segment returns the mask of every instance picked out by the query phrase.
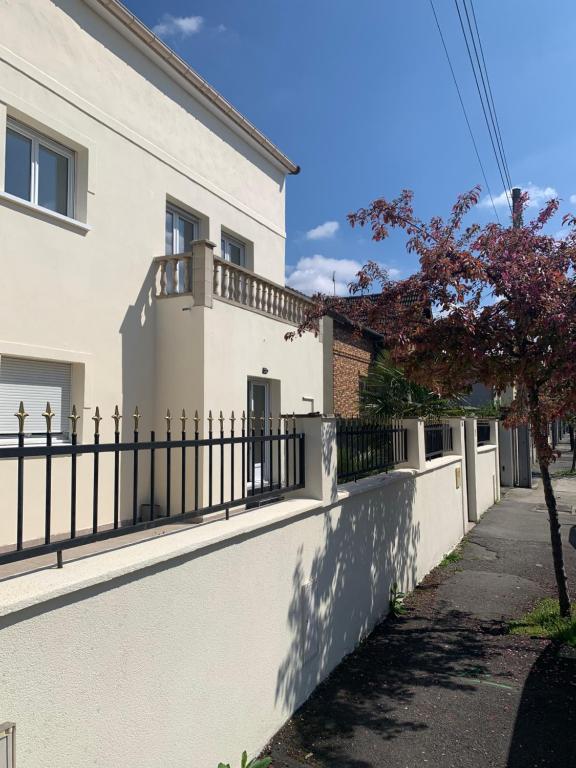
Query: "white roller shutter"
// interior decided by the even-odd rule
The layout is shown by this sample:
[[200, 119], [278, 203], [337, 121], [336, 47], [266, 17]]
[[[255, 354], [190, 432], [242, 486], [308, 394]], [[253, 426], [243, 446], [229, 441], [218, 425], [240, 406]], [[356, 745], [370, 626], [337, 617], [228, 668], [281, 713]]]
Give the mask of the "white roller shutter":
[[68, 432], [69, 426], [71, 387], [71, 365], [67, 363], [12, 357], [1, 355], [0, 360], [0, 434], [13, 433], [18, 432], [18, 421], [14, 415], [18, 409], [20, 401], [24, 402], [25, 408], [29, 415], [25, 422], [25, 433], [46, 432], [46, 421], [42, 415], [48, 401], [55, 415], [52, 422], [52, 433]]

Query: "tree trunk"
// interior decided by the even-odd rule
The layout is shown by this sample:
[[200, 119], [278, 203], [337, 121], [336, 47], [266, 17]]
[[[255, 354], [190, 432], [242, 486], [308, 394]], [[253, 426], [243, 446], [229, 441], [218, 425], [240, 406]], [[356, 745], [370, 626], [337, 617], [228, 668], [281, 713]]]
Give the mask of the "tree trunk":
[[574, 442], [572, 458], [571, 472], [575, 472], [576, 470], [576, 441]]
[[570, 617], [571, 611], [566, 572], [564, 564], [563, 549], [560, 531], [560, 526], [557, 509], [556, 500], [552, 485], [548, 463], [539, 459], [539, 464], [541, 472], [545, 498], [548, 514], [553, 558], [555, 574], [557, 585], [560, 609], [560, 615], [563, 617]]
[[574, 426], [571, 424], [569, 424], [568, 428], [569, 434], [570, 444], [570, 448], [573, 452], [576, 448], [574, 433]]
[[571, 607], [564, 561], [563, 550], [556, 500], [553, 489], [549, 466], [552, 456], [552, 452], [548, 443], [548, 424], [540, 408], [538, 391], [530, 388], [529, 396], [531, 421], [533, 430], [537, 456], [542, 478], [545, 500], [548, 512], [553, 560], [561, 616], [567, 618], [571, 617]]

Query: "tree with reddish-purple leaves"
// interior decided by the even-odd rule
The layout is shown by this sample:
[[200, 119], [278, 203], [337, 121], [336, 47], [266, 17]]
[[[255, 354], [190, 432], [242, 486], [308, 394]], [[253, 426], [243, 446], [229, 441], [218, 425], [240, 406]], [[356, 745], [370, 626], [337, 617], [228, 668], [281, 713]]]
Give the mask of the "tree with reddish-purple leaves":
[[448, 218], [419, 219], [414, 213], [412, 192], [406, 191], [392, 201], [380, 199], [348, 216], [352, 226], [370, 226], [374, 241], [384, 241], [393, 229], [404, 230], [407, 250], [418, 255], [421, 269], [409, 279], [393, 282], [381, 266], [371, 261], [360, 271], [350, 289], [354, 299], [316, 296], [315, 308], [293, 336], [318, 328], [319, 319], [331, 308], [345, 315], [357, 326], [367, 325], [381, 332], [392, 355], [410, 379], [432, 388], [444, 397], [457, 395], [478, 381], [500, 392], [513, 387], [514, 396], [507, 418], [508, 425], [529, 423], [532, 429], [548, 513], [554, 566], [562, 617], [571, 615], [557, 506], [549, 467], [556, 457], [547, 439], [551, 420], [576, 412], [576, 217], [567, 214], [563, 220], [569, 234], [561, 240], [544, 233], [544, 227], [559, 209], [558, 199], [549, 201], [533, 221], [523, 224], [520, 216], [528, 202], [526, 195], [520, 197], [515, 226], [465, 224], [466, 216], [479, 200], [479, 187], [457, 199]]

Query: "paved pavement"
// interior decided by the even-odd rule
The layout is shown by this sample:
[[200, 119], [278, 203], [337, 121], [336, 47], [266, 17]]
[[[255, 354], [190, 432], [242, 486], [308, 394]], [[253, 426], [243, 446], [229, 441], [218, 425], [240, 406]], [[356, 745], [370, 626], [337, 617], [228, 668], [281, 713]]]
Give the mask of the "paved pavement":
[[[272, 741], [267, 751], [273, 756], [273, 768], [437, 768], [576, 768], [576, 651], [539, 639], [507, 635], [506, 620], [523, 614], [538, 598], [555, 594], [547, 519], [541, 486], [533, 490], [511, 489], [500, 503], [491, 508], [467, 538], [460, 563], [435, 569], [409, 599], [409, 613], [400, 620], [385, 620], [355, 652], [348, 656]], [[555, 479], [570, 584], [576, 598], [576, 477]], [[556, 469], [565, 469], [569, 458], [565, 455]]]

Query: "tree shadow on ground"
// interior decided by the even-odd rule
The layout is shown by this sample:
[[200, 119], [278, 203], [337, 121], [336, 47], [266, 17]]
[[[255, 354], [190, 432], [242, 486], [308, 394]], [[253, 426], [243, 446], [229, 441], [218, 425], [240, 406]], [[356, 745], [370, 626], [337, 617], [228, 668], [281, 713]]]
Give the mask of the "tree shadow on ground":
[[[488, 651], [481, 631], [469, 615], [458, 611], [451, 611], [432, 621], [419, 617], [391, 618], [381, 623], [356, 652], [346, 658], [294, 716], [273, 747], [272, 754], [279, 766], [291, 765], [284, 760], [287, 752], [300, 760], [293, 765], [303, 764], [306, 753], [314, 756], [306, 764], [333, 768], [373, 768], [380, 765], [381, 749], [376, 743], [392, 740], [403, 734], [420, 732], [429, 728], [429, 714], [412, 706], [419, 690], [425, 688], [474, 694], [479, 678], [488, 673], [486, 662]], [[375, 762], [361, 757], [359, 751], [364, 755], [372, 751]]]
[[548, 768], [566, 768], [576, 765], [576, 649], [563, 648], [551, 643], [540, 655], [532, 667], [525, 683], [518, 709], [507, 762], [507, 768], [528, 768], [532, 766], [544, 766]]

